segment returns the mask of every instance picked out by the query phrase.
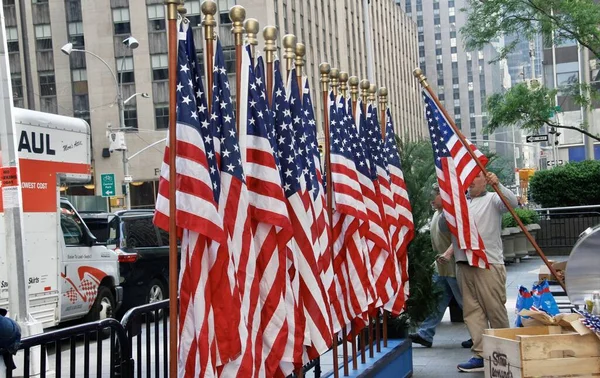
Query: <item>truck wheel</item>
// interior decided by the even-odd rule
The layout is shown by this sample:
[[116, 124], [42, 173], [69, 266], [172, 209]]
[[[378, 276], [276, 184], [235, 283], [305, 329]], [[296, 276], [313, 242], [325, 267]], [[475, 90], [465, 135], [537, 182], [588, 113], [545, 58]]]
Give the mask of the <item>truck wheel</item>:
[[[148, 286], [148, 289], [146, 301], [148, 304], [161, 301], [168, 298], [168, 294], [167, 289], [163, 281], [157, 278], [151, 280]], [[164, 310], [158, 310], [157, 312], [149, 315], [150, 320], [161, 320], [164, 314]]]
[[[115, 300], [113, 295], [111, 291], [108, 287], [104, 286], [99, 286], [96, 299], [90, 311], [86, 317], [86, 322], [90, 322], [102, 320], [109, 318], [113, 318], [115, 309]], [[110, 329], [104, 329], [101, 333], [102, 338], [110, 337]]]

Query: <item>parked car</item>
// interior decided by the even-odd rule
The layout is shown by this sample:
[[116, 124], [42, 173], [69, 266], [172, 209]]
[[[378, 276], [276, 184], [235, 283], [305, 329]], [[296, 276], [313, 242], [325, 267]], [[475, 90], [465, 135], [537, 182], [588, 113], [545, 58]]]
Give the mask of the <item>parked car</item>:
[[113, 213], [93, 212], [87, 212], [81, 213], [90, 230], [96, 237], [99, 242], [116, 251], [118, 256], [120, 271], [121, 283], [124, 293], [123, 303], [118, 314], [120, 317], [129, 309], [137, 306], [162, 300], [168, 298], [169, 266], [169, 234], [153, 224], [153, 210], [125, 210]]

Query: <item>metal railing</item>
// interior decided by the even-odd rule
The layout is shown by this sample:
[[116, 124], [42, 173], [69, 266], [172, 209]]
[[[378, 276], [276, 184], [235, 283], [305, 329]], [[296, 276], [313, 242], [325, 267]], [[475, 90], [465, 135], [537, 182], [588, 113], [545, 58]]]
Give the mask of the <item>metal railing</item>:
[[537, 233], [536, 240], [541, 249], [552, 254], [569, 254], [572, 248], [579, 238], [580, 234], [588, 228], [600, 224], [600, 205], [596, 206], [584, 206], [562, 207], [535, 209], [540, 216], [540, 229]]
[[[56, 377], [68, 376], [73, 377], [81, 376], [85, 378], [92, 376], [129, 377], [133, 362], [124, 329], [116, 319], [106, 319], [101, 321], [87, 323], [23, 338], [20, 347], [20, 352], [14, 358], [18, 371], [18, 375], [26, 378], [33, 375], [43, 378], [49, 375]], [[6, 378], [12, 378], [14, 373], [8, 366], [6, 372]], [[63, 361], [63, 353], [68, 353], [68, 357]], [[95, 352], [95, 365], [93, 362], [91, 356]], [[109, 360], [109, 365], [104, 364], [107, 356]], [[103, 340], [107, 335], [109, 331], [108, 340]], [[108, 352], [104, 349], [108, 345]], [[65, 343], [68, 347], [63, 349]], [[92, 348], [93, 343], [97, 344]]]

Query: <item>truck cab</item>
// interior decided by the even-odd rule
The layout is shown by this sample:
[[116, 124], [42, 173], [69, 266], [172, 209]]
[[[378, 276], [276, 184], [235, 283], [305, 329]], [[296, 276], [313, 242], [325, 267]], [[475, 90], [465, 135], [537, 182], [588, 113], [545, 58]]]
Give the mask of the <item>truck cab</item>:
[[[75, 118], [17, 108], [14, 109], [17, 138], [19, 183], [22, 191], [23, 228], [26, 279], [28, 285], [29, 313], [46, 328], [73, 319], [96, 320], [113, 316], [122, 301], [122, 289], [119, 285], [120, 280], [118, 258], [115, 252], [98, 243], [72, 204], [60, 197], [60, 184], [91, 182], [91, 151], [90, 126], [83, 120]], [[0, 283], [0, 308], [9, 306], [8, 288], [9, 282], [3, 279]], [[6, 251], [0, 243], [0, 280], [7, 277]], [[0, 218], [0, 239], [5, 233], [4, 220]], [[0, 217], [4, 218], [3, 205], [0, 200]]]

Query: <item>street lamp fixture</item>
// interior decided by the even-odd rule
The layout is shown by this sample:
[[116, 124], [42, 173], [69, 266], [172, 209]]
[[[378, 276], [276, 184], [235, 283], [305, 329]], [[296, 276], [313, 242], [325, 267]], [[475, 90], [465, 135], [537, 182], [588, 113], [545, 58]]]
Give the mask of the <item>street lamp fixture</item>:
[[[114, 78], [117, 94], [117, 102], [119, 110], [119, 127], [122, 131], [126, 129], [124, 121], [124, 104], [137, 95], [147, 98], [150, 96], [146, 93], [137, 93], [125, 100], [123, 98], [122, 86], [115, 73], [111, 66], [102, 58], [98, 55], [90, 51], [83, 49], [78, 49], [74, 48], [72, 43], [68, 43], [61, 47], [61, 50], [64, 54], [69, 55], [74, 52], [82, 52], [93, 56], [102, 62], [108, 69]], [[125, 39], [122, 42], [127, 48], [134, 49], [140, 46], [136, 37], [130, 36]], [[130, 210], [129, 183], [124, 179], [124, 186], [123, 195], [125, 200], [126, 208]], [[122, 158], [123, 165], [124, 177], [129, 177], [127, 151], [125, 148], [123, 151], [123, 160]], [[121, 69], [120, 76], [122, 73], [123, 69]]]
[[139, 95], [140, 96], [144, 98], [148, 98], [151, 96], [147, 93], [141, 93], [139, 92], [132, 95], [123, 101], [124, 104], [127, 104], [130, 100]]

